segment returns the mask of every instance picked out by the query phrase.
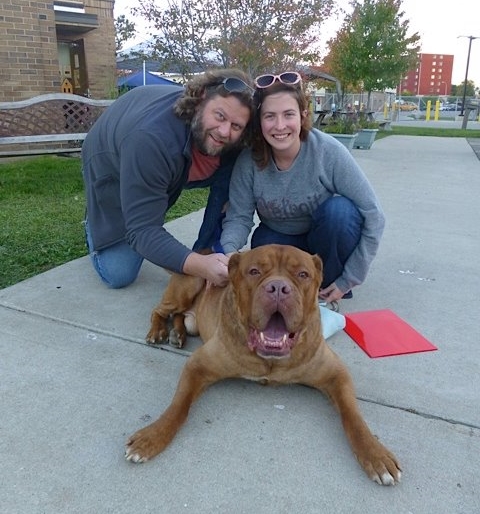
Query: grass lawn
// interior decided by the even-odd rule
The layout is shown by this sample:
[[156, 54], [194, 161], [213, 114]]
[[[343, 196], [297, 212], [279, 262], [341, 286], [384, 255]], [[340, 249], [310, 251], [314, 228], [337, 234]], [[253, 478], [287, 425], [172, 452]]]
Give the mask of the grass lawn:
[[442, 137], [451, 137], [474, 138], [480, 138], [480, 130], [476, 130], [466, 129], [464, 130], [456, 128], [444, 128], [426, 127], [400, 126], [397, 125], [392, 127], [392, 131], [384, 131], [380, 130], [377, 134], [376, 140], [393, 135], [429, 136]]
[[[85, 201], [80, 159], [71, 157], [45, 156], [0, 163], [0, 289], [8, 286], [74, 259], [86, 255], [86, 250], [82, 223], [85, 210]], [[209, 190], [199, 189], [184, 191], [177, 202], [168, 213], [167, 220], [175, 219], [205, 206]]]
[[[44, 156], [20, 160], [0, 161], [0, 289], [8, 286], [74, 259], [86, 255], [82, 222], [84, 217], [85, 203], [80, 159], [73, 157]], [[480, 138], [480, 130], [469, 130], [394, 126], [392, 131], [378, 131], [377, 139], [398, 135]], [[167, 221], [180, 217], [205, 206], [209, 190], [200, 189], [184, 191], [177, 202], [167, 214]]]

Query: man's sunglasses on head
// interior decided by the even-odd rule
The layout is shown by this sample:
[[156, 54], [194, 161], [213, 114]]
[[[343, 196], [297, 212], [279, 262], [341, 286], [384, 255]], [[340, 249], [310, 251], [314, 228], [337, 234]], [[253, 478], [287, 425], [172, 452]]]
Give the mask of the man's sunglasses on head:
[[221, 83], [226, 91], [230, 93], [242, 93], [247, 92], [253, 95], [254, 89], [242, 80], [237, 78], [231, 77], [226, 77]]

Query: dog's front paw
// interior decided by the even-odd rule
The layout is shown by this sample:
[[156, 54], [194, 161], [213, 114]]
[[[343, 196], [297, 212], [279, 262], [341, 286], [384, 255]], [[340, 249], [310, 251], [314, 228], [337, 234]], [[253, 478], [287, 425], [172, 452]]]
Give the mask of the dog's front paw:
[[126, 444], [125, 455], [126, 460], [136, 463], [142, 463], [147, 461], [159, 454], [163, 449], [162, 441], [158, 437], [155, 431], [152, 430], [150, 426], [138, 431], [129, 438]]
[[381, 485], [394, 485], [400, 482], [402, 473], [401, 468], [394, 454], [377, 441], [376, 440], [374, 445], [370, 446], [370, 448], [361, 455], [357, 455], [357, 459], [367, 474], [372, 480]]

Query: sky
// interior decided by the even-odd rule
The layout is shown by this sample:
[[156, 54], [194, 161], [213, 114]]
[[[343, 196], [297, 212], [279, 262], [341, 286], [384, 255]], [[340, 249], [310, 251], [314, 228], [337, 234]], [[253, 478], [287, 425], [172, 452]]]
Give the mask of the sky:
[[[469, 38], [460, 36], [473, 36], [479, 38], [472, 40], [468, 73], [468, 80], [474, 81], [476, 87], [480, 86], [480, 0], [455, 0], [442, 6], [438, 0], [402, 0], [402, 9], [405, 13], [403, 20], [409, 20], [410, 35], [416, 32], [421, 36], [421, 53], [429, 53], [454, 55], [452, 83], [456, 85], [461, 84], [465, 79], [469, 42]], [[137, 38], [128, 43], [128, 47], [148, 38], [148, 31], [144, 27], [141, 20], [135, 19], [129, 10], [138, 4], [137, 0], [115, 0], [114, 13], [116, 17], [122, 14], [136, 23], [139, 34]], [[331, 20], [326, 28], [325, 35], [325, 41], [334, 34], [341, 24], [341, 20]], [[348, 0], [341, 0], [336, 3], [348, 6]], [[163, 0], [157, 0], [159, 5]]]

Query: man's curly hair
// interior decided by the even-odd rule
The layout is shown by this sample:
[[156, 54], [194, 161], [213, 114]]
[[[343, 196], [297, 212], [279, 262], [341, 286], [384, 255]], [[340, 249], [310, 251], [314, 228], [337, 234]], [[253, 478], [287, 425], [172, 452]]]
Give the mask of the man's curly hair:
[[253, 89], [253, 84], [251, 78], [241, 70], [237, 69], [211, 69], [200, 75], [196, 76], [186, 84], [184, 93], [176, 102], [174, 106], [174, 111], [177, 116], [188, 124], [190, 124], [196, 112], [198, 106], [205, 100], [212, 98], [217, 95], [224, 97], [232, 95], [239, 99], [239, 101], [249, 109], [252, 117], [253, 113], [252, 91], [238, 92], [230, 92], [225, 89], [222, 84], [223, 80], [227, 78], [235, 78], [243, 81]]

